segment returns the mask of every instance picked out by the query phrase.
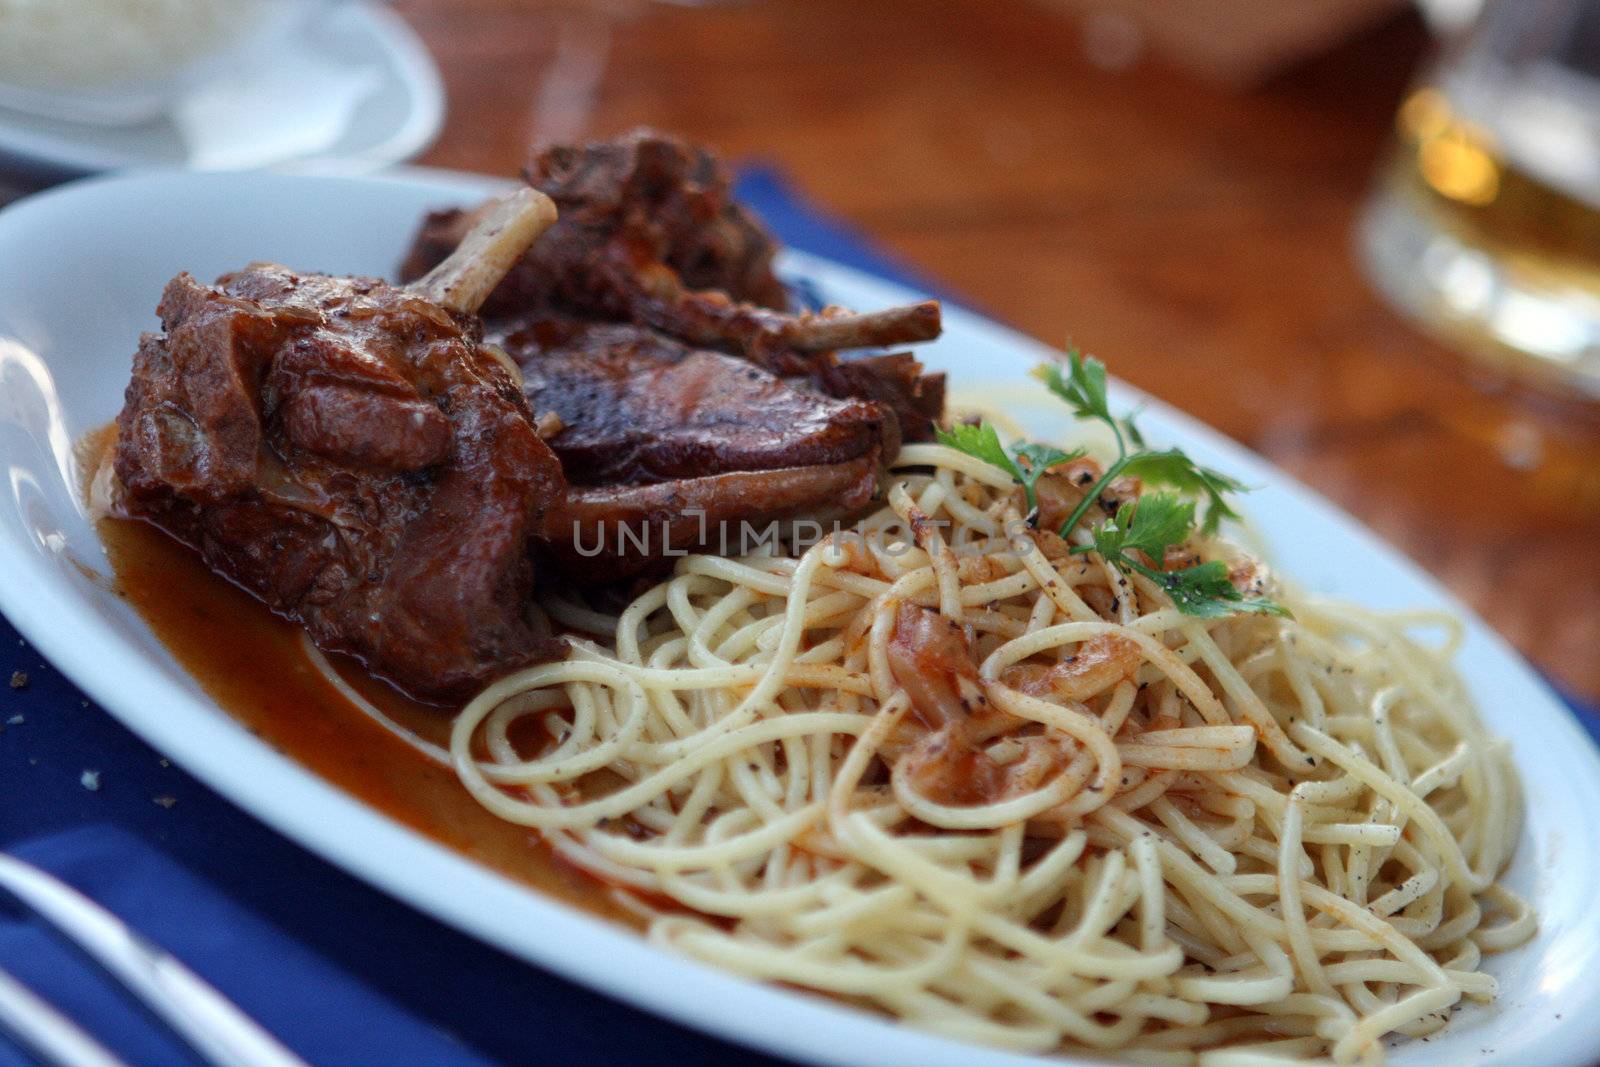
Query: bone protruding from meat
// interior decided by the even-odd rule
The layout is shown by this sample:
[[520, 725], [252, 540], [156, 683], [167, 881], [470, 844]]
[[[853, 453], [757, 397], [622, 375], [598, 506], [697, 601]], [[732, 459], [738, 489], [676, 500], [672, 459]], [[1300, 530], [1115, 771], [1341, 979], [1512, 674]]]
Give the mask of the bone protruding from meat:
[[523, 187], [477, 211], [472, 226], [453, 253], [409, 287], [412, 291], [450, 310], [467, 314], [476, 313], [515, 263], [525, 254], [534, 241], [555, 222], [557, 211], [552, 199], [537, 190]]
[[646, 485], [611, 485], [570, 488], [563, 509], [546, 513], [541, 546], [545, 554], [583, 582], [616, 581], [657, 569], [662, 559], [697, 551], [737, 554], [749, 550], [749, 539], [775, 535], [788, 523], [812, 523], [819, 538], [826, 524], [869, 503], [877, 488], [882, 455], [875, 451], [842, 463], [757, 471], [737, 471]]
[[[596, 272], [594, 262], [560, 263], [572, 277], [595, 272], [594, 292], [604, 291], [627, 311], [626, 317], [695, 344], [740, 354], [767, 343], [805, 354], [842, 350], [889, 347], [938, 339], [942, 330], [940, 303], [934, 299], [859, 314], [831, 308], [819, 313], [791, 314], [732, 298], [722, 291], [690, 289], [674, 271], [659, 263], [646, 270], [635, 263], [636, 251], [630, 246], [615, 251], [621, 257], [614, 264], [607, 258], [614, 250], [602, 247], [598, 261], [614, 268]], [[424, 285], [468, 251], [475, 235], [491, 226], [504, 201], [490, 201], [470, 211], [440, 216], [429, 223], [408, 265], [415, 269], [417, 259], [435, 246], [454, 247], [456, 252], [412, 286]], [[553, 268], [541, 259], [537, 265], [546, 274]]]
[[885, 347], [936, 339], [941, 333], [941, 310], [937, 300], [855, 314], [836, 308], [810, 313], [790, 314], [731, 299], [721, 292], [690, 290], [683, 286], [671, 271], [659, 270], [647, 274], [648, 283], [624, 294], [632, 319], [694, 344], [740, 354], [759, 362], [798, 372], [800, 366], [791, 366], [797, 352], [802, 358], [841, 349]]
[[940, 335], [942, 327], [939, 301], [927, 301], [864, 313], [807, 315], [796, 317], [784, 336], [790, 346], [800, 351], [811, 352], [890, 346], [933, 340]]

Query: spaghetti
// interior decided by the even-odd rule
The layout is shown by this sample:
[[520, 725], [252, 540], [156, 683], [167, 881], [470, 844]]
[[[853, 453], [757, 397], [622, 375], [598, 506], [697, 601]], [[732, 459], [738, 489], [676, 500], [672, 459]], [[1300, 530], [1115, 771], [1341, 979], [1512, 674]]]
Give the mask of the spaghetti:
[[[556, 625], [578, 633], [571, 658], [502, 678], [455, 719], [449, 749], [464, 785], [497, 816], [542, 831], [563, 856], [612, 884], [637, 891], [654, 941], [739, 973], [827, 993], [949, 1036], [1026, 1050], [1099, 1049], [1142, 1062], [1241, 1065], [1325, 1057], [1342, 1064], [1379, 1061], [1386, 1035], [1424, 1035], [1442, 1026], [1457, 1003], [1495, 995], [1480, 955], [1525, 942], [1536, 926], [1530, 908], [1496, 881], [1516, 845], [1521, 797], [1505, 744], [1488, 735], [1450, 664], [1462, 629], [1445, 615], [1387, 616], [1280, 591], [1293, 619], [1242, 614], [1208, 620], [1180, 614], [1155, 584], [1024, 526], [1013, 481], [998, 469], [942, 445], [910, 445], [900, 454], [888, 505], [849, 535], [835, 535], [797, 555], [767, 551], [739, 558], [692, 556], [615, 618], [561, 599], [543, 604]], [[1248, 568], [1219, 541], [1188, 548]], [[1432, 646], [1414, 632], [1426, 625], [1447, 635]]]

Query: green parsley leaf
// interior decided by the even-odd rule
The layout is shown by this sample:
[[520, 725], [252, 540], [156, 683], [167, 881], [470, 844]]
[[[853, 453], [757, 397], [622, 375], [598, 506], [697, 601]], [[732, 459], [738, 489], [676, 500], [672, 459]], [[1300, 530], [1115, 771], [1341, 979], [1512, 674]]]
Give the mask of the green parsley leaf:
[[941, 443], [996, 466], [1005, 471], [1024, 488], [1027, 511], [1031, 517], [1037, 506], [1036, 486], [1039, 479], [1051, 468], [1080, 457], [1083, 451], [1066, 452], [1049, 445], [1026, 443], [1014, 444], [1009, 453], [1001, 445], [995, 428], [985, 420], [977, 425], [959, 424], [948, 430], [936, 429], [937, 440]]
[[1035, 369], [1035, 376], [1044, 383], [1051, 392], [1068, 403], [1079, 418], [1094, 418], [1105, 422], [1120, 434], [1108, 403], [1105, 364], [1091, 357], [1086, 358], [1075, 348], [1068, 351], [1068, 368], [1065, 374], [1058, 363], [1043, 364]]
[[1168, 548], [1186, 541], [1194, 528], [1195, 503], [1167, 493], [1149, 493], [1121, 506], [1114, 518], [1095, 529], [1093, 549], [1109, 559], [1135, 550], [1141, 551], [1159, 567], [1164, 559]]
[[1027, 443], [1020, 443], [1012, 446], [1011, 453], [1014, 458], [1027, 460], [1026, 470], [1031, 477], [1024, 478], [1024, 484], [1031, 484], [1051, 468], [1081, 457], [1084, 453], [1080, 450], [1067, 452], [1050, 445]]
[[1138, 416], [1142, 413], [1145, 405], [1141, 404], [1140, 406], [1127, 414], [1120, 421], [1130, 443], [1137, 449], [1144, 449], [1147, 445], [1145, 438], [1138, 428], [1135, 421]]
[[1250, 612], [1289, 617], [1289, 611], [1268, 598], [1246, 598], [1229, 579], [1227, 565], [1218, 559], [1177, 571], [1160, 571], [1124, 557], [1122, 562], [1149, 578], [1163, 589], [1182, 613], [1199, 618], [1218, 618], [1242, 612]]
[[978, 424], [963, 423], [957, 424], [948, 429], [936, 429], [936, 438], [938, 442], [973, 457], [992, 464], [1010, 473], [1015, 477], [1020, 473], [1011, 459], [1006, 453], [992, 424], [986, 420]]
[[1049, 469], [1082, 456], [1082, 451], [1065, 452], [1052, 446], [1025, 443], [1013, 446], [1012, 455], [1015, 459], [1026, 460], [1025, 464], [1013, 463], [1013, 468], [1018, 471], [1018, 479], [1024, 487], [1027, 514], [1031, 523], [1038, 506], [1036, 488], [1038, 481]]
[[1205, 496], [1208, 502], [1202, 525], [1203, 534], [1215, 534], [1223, 519], [1239, 520], [1240, 516], [1227, 502], [1224, 494], [1245, 491], [1247, 487], [1228, 475], [1198, 465], [1180, 449], [1172, 448], [1167, 450], [1137, 453], [1128, 457], [1122, 468], [1122, 473], [1139, 477], [1146, 483], [1166, 486], [1182, 492]]

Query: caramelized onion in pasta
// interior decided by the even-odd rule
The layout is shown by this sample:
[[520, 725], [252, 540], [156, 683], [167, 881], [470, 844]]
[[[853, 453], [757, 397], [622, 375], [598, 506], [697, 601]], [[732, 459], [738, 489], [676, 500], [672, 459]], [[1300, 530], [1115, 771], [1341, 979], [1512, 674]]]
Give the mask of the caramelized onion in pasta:
[[[1520, 794], [1505, 744], [1487, 734], [1450, 663], [1460, 631], [1449, 617], [1386, 616], [1276, 590], [1292, 619], [1248, 613], [1206, 620], [1181, 614], [1155, 585], [1025, 526], [1015, 486], [999, 470], [938, 444], [906, 447], [885, 507], [849, 536], [836, 535], [796, 555], [692, 556], [614, 619], [559, 600], [544, 605], [556, 624], [604, 638], [575, 638], [572, 658], [505, 677], [473, 700], [454, 722], [450, 755], [466, 787], [499, 817], [541, 830], [565, 857], [614, 885], [637, 891], [656, 942], [739, 973], [821, 991], [946, 1035], [1025, 1050], [1106, 1049], [1140, 1062], [1221, 1065], [1324, 1058], [1343, 1064], [1381, 1060], [1385, 1037], [1435, 1031], [1458, 1003], [1495, 995], [1479, 957], [1526, 941], [1535, 927], [1530, 909], [1496, 881], [1517, 842]], [[1188, 551], [1262, 574], [1222, 542], [1187, 545]], [[1437, 646], [1416, 635], [1422, 626], [1445, 632]]]

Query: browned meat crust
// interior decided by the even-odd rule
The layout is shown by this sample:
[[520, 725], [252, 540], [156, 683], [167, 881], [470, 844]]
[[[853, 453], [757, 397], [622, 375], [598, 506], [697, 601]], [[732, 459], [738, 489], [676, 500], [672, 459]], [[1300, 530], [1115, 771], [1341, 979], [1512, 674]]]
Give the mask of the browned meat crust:
[[[483, 309], [485, 317], [553, 310], [627, 321], [643, 265], [656, 264], [687, 289], [721, 291], [736, 301], [777, 310], [787, 307], [788, 293], [771, 269], [776, 246], [766, 229], [731, 196], [731, 179], [722, 164], [707, 150], [650, 130], [638, 130], [609, 141], [548, 147], [533, 158], [524, 176], [557, 204], [559, 221], [508, 276]], [[472, 212], [449, 210], [429, 214], [400, 274], [403, 279], [417, 278], [450, 253], [473, 223]]]
[[349, 652], [415, 695], [443, 700], [465, 696], [502, 671], [562, 654], [562, 644], [530, 626], [526, 613], [533, 585], [528, 539], [558, 507], [565, 487], [557, 459], [534, 431], [524, 400], [508, 372], [478, 344], [477, 325], [383, 281], [295, 274], [282, 266], [258, 264], [206, 286], [183, 274], [168, 285], [159, 308], [163, 331], [143, 337], [121, 415], [115, 460], [122, 514], [152, 522], [200, 551], [208, 564], [305, 626], [319, 646]]
[[946, 378], [943, 373], [928, 373], [921, 362], [908, 352], [891, 352], [843, 360], [832, 358], [815, 362], [811, 377], [815, 385], [830, 396], [856, 398], [878, 402], [894, 412], [904, 439], [908, 441], [930, 441], [945, 412]]
[[527, 324], [496, 341], [521, 364], [529, 407], [540, 415], [553, 411], [565, 428], [549, 439], [571, 484], [643, 484], [715, 474], [830, 465], [858, 458], [875, 449], [892, 456], [898, 449], [895, 421], [883, 405], [859, 400], [837, 399], [795, 386], [747, 362], [716, 352], [696, 350], [641, 326], [545, 320]]
[[741, 522], [758, 532], [774, 521], [842, 516], [867, 504], [874, 495], [883, 458], [899, 451], [898, 424], [889, 409], [875, 402], [836, 399], [786, 381], [734, 356], [694, 349], [645, 327], [541, 318], [493, 339], [522, 367], [525, 395], [540, 421], [561, 428], [547, 437], [572, 485], [568, 507], [545, 533], [545, 552], [574, 564], [561, 569], [588, 582], [611, 580], [670, 565], [673, 553], [697, 550], [740, 551]]

